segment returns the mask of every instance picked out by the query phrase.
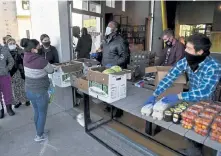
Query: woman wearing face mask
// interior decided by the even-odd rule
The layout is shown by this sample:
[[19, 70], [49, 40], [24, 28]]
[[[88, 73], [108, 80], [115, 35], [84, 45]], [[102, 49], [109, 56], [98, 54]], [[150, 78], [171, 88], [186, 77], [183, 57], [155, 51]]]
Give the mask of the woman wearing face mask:
[[40, 40], [42, 44], [42, 45], [39, 50], [39, 54], [43, 56], [46, 60], [48, 60], [50, 64], [59, 63], [58, 51], [57, 50], [54, 46], [51, 45], [50, 38], [47, 34], [43, 34], [40, 36]]
[[81, 36], [78, 41], [76, 49], [77, 55], [78, 60], [80, 58], [88, 58], [88, 59], [90, 58], [90, 54], [92, 46], [92, 39], [90, 34], [88, 34], [87, 28], [82, 28], [81, 31]]
[[13, 102], [12, 104], [16, 106], [14, 107], [17, 108], [21, 106], [22, 102], [26, 102], [26, 106], [29, 106], [30, 104], [28, 100], [26, 98], [24, 87], [24, 82], [25, 78], [24, 73], [23, 60], [21, 55], [22, 53], [22, 49], [18, 48], [16, 44], [15, 39], [11, 38], [10, 37], [7, 41], [7, 45], [13, 58], [15, 63], [14, 64], [13, 68], [10, 70], [10, 74], [12, 78], [12, 87], [14, 95]]
[[34, 140], [37, 142], [43, 141], [47, 139], [47, 135], [44, 131], [46, 120], [47, 113], [49, 100], [48, 89], [50, 84], [48, 74], [53, 74], [54, 70], [52, 66], [48, 61], [38, 54], [38, 50], [40, 47], [40, 45], [38, 41], [34, 39], [28, 40], [30, 39], [22, 39], [21, 42], [22, 47], [24, 47], [25, 52], [23, 61], [25, 73], [25, 89], [27, 97], [31, 102], [33, 106], [34, 110], [34, 120], [37, 133], [37, 134]]
[[6, 105], [7, 111], [10, 116], [12, 116], [15, 114], [13, 110], [12, 109], [12, 93], [11, 82], [11, 78], [9, 74], [9, 72], [12, 68], [14, 64], [14, 61], [9, 51], [8, 47], [0, 45], [0, 105], [1, 103], [0, 110], [0, 119], [4, 117], [4, 112], [2, 96], [4, 100], [4, 104]]

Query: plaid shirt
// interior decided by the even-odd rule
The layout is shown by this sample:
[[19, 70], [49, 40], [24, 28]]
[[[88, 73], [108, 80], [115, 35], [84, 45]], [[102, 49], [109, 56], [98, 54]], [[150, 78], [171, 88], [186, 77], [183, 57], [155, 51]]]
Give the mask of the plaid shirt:
[[187, 92], [183, 92], [180, 94], [180, 98], [185, 101], [190, 102], [197, 102], [203, 100], [207, 100], [211, 99], [212, 96], [220, 79], [221, 75], [221, 65], [215, 61], [215, 60], [210, 57], [207, 57], [204, 61], [199, 64], [199, 69], [198, 67], [197, 71], [193, 72], [187, 62], [186, 58], [184, 58], [178, 62], [177, 63], [174, 68], [173, 67], [167, 75], [167, 76], [163, 78], [157, 87], [154, 93], [154, 96], [158, 96], [163, 93], [166, 89], [168, 89], [179, 76], [185, 72], [186, 72], [189, 78], [189, 91]]

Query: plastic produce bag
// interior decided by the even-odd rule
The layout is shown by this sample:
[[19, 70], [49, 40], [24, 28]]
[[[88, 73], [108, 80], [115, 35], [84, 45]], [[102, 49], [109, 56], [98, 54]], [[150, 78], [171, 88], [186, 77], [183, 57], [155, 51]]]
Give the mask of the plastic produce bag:
[[160, 111], [165, 111], [170, 105], [166, 103], [162, 102], [162, 99], [164, 98], [161, 99], [154, 105], [153, 110]]
[[155, 119], [162, 120], [164, 115], [164, 112], [170, 105], [161, 101], [163, 100], [161, 99], [154, 105], [153, 110], [153, 112], [152, 117]]
[[153, 110], [153, 105], [152, 104], [148, 104], [144, 106], [143, 106], [141, 110], [141, 114], [146, 116], [150, 116]]

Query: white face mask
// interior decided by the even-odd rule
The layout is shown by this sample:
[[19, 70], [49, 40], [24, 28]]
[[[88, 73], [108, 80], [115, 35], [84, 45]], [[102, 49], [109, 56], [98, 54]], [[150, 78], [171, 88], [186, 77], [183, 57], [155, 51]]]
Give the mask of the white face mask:
[[105, 36], [107, 36], [111, 34], [112, 33], [112, 29], [109, 27], [106, 28]]
[[15, 50], [16, 49], [16, 45], [8, 45], [8, 48], [11, 50]]

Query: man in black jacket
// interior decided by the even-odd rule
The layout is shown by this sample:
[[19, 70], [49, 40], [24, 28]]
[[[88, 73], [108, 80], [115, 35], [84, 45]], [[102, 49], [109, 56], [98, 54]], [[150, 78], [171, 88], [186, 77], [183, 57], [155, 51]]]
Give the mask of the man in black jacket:
[[[129, 54], [129, 48], [127, 42], [123, 39], [119, 33], [120, 26], [119, 25], [117, 22], [111, 21], [108, 25], [106, 29], [105, 35], [105, 39], [102, 44], [101, 47], [102, 53], [103, 51], [102, 60], [102, 65], [108, 67], [110, 67], [116, 65], [120, 66], [122, 68], [126, 68], [127, 66]], [[114, 109], [114, 116], [116, 117], [120, 117], [123, 115], [123, 111], [119, 109]], [[108, 108], [107, 106], [105, 110], [109, 112], [110, 110], [109, 106]]]
[[126, 68], [128, 62], [129, 50], [128, 46], [126, 42], [119, 33], [119, 25], [117, 22], [111, 21], [108, 25], [106, 29], [105, 35], [105, 39], [102, 44], [101, 46], [102, 52], [103, 50], [102, 65], [105, 66], [112, 66], [117, 65], [123, 67], [121, 68]]

